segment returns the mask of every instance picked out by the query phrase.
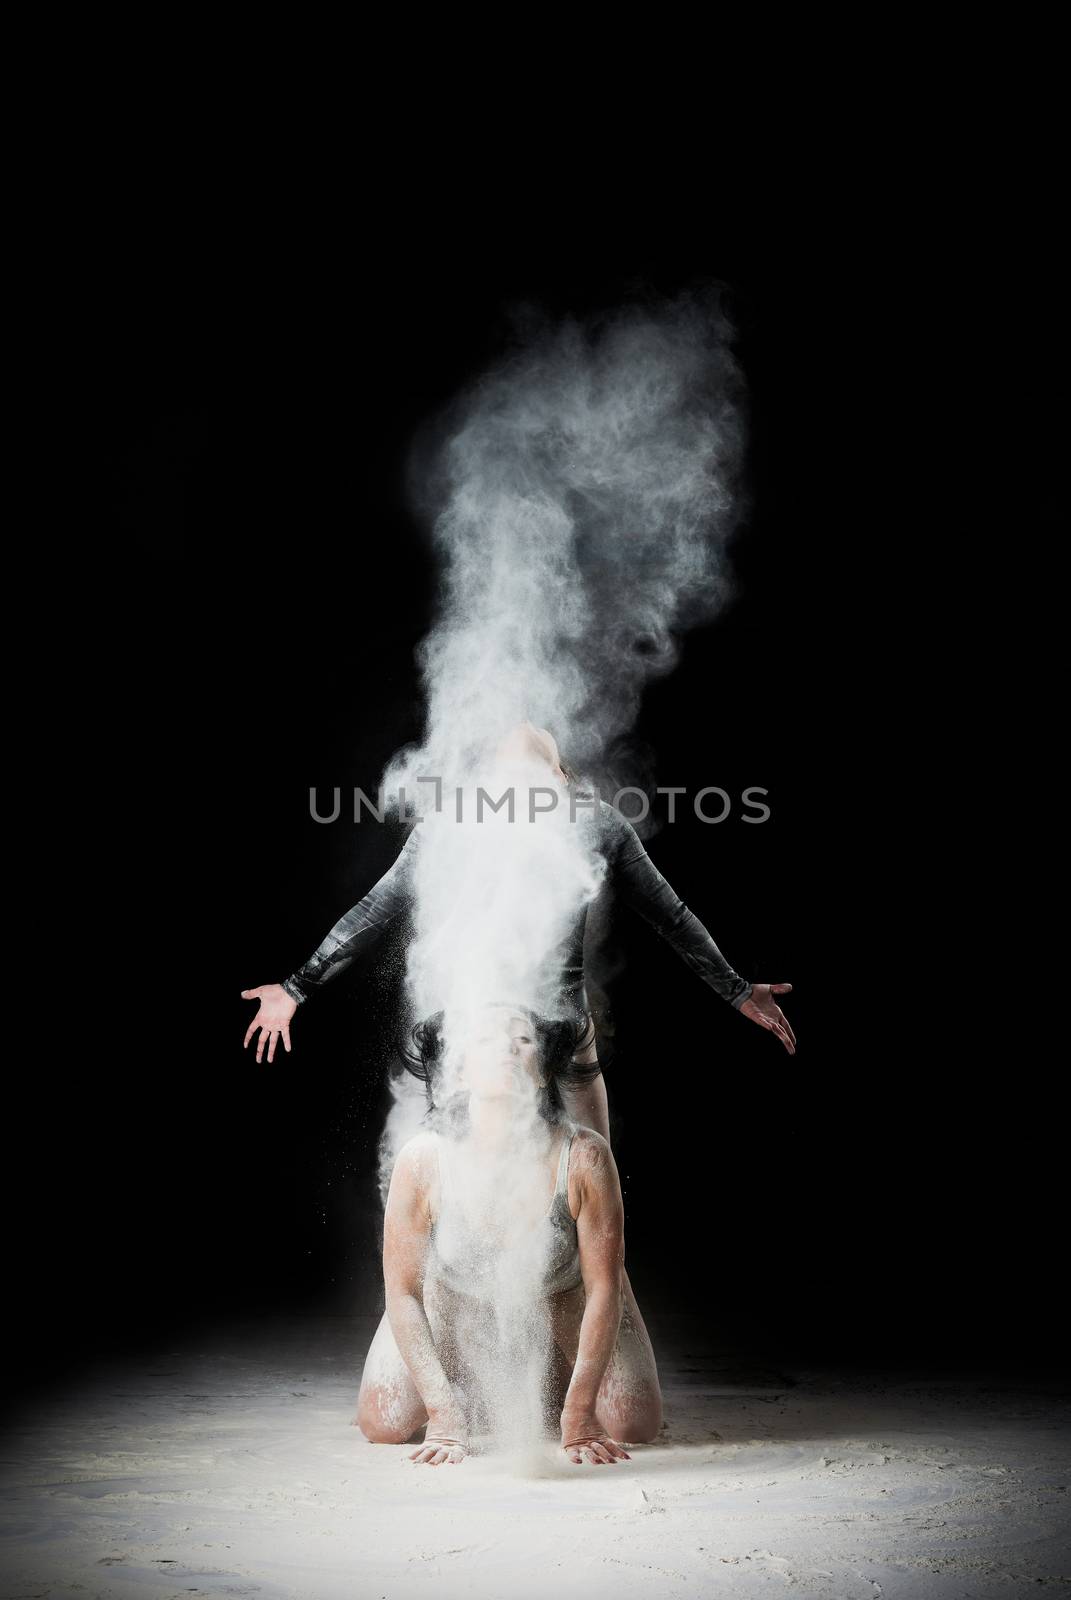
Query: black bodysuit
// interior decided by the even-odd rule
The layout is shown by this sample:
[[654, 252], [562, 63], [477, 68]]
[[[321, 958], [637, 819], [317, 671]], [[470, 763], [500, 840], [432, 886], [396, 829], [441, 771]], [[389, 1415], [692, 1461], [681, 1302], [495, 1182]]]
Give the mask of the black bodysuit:
[[[753, 986], [732, 969], [699, 919], [685, 906], [651, 860], [631, 823], [611, 805], [597, 798], [590, 817], [595, 847], [607, 862], [609, 889], [643, 916], [717, 994], [737, 1008], [751, 995]], [[299, 1003], [342, 971], [379, 939], [387, 927], [409, 909], [411, 897], [411, 867], [421, 839], [419, 823], [412, 831], [394, 864], [369, 892], [334, 925], [307, 961], [285, 980], [282, 987]], [[581, 1012], [588, 1009], [583, 970], [583, 947], [587, 913], [585, 905], [561, 951], [561, 995]]]

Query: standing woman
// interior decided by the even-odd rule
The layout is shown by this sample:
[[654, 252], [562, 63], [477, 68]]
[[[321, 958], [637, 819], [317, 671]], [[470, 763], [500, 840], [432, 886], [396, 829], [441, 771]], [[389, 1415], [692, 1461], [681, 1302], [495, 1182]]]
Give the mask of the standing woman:
[[[791, 983], [749, 983], [733, 969], [698, 918], [687, 908], [651, 860], [631, 823], [614, 807], [592, 795], [594, 844], [607, 863], [609, 888], [647, 920], [714, 992], [745, 1016], [778, 1037], [790, 1055], [795, 1053], [795, 1034], [773, 996], [791, 991]], [[259, 1032], [255, 1058], [272, 1062], [279, 1038], [290, 1052], [290, 1024], [299, 1006], [374, 945], [411, 903], [411, 869], [422, 838], [419, 824], [413, 828], [393, 865], [363, 898], [339, 919], [304, 963], [283, 981], [242, 991], [242, 998], [258, 1000], [259, 1007], [245, 1034], [244, 1047]], [[518, 755], [547, 764], [554, 780], [565, 789], [576, 784], [575, 776], [564, 766], [551, 733], [526, 722], [511, 730], [499, 748], [501, 755]], [[587, 908], [579, 914], [562, 966], [561, 989], [581, 1014], [591, 1016], [583, 966], [583, 943]], [[610, 1142], [606, 1093], [601, 1070], [587, 1090], [570, 1102], [571, 1113]], [[599, 1060], [594, 1038], [581, 1055], [585, 1065]]]

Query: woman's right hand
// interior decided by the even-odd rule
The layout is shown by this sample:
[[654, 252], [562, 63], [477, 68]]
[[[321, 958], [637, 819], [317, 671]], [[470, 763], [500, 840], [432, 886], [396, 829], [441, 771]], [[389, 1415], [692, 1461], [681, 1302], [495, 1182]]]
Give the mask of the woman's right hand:
[[264, 1047], [268, 1044], [268, 1063], [273, 1061], [277, 1040], [281, 1035], [287, 1053], [291, 1051], [289, 1025], [299, 1005], [280, 984], [270, 984], [242, 991], [242, 998], [259, 1000], [260, 1006], [246, 1033], [243, 1048], [247, 1047], [254, 1033], [260, 1029], [260, 1038], [257, 1046], [256, 1059], [258, 1063], [262, 1062]]
[[423, 1444], [409, 1456], [411, 1461], [437, 1465], [445, 1461], [458, 1462], [463, 1460], [468, 1451], [465, 1435], [466, 1430], [464, 1417], [458, 1411], [448, 1413], [439, 1413], [429, 1416]]

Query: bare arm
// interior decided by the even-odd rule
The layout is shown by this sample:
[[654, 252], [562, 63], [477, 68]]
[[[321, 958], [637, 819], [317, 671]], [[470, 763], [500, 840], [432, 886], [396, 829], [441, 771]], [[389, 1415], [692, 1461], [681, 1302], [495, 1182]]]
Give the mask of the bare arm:
[[598, 1460], [627, 1455], [620, 1446], [609, 1440], [597, 1422], [595, 1411], [597, 1396], [617, 1339], [623, 1306], [624, 1243], [623, 1204], [619, 1176], [610, 1146], [602, 1136], [586, 1128], [577, 1137], [581, 1142], [582, 1162], [580, 1175], [581, 1205], [577, 1223], [580, 1264], [586, 1300], [579, 1336], [578, 1351], [561, 1416], [562, 1444], [570, 1458], [579, 1464], [582, 1450], [588, 1448]]
[[428, 1202], [430, 1162], [435, 1162], [434, 1146], [421, 1137], [404, 1146], [397, 1157], [388, 1192], [385, 1214], [383, 1264], [387, 1315], [395, 1340], [428, 1412], [426, 1443], [435, 1440], [463, 1447], [465, 1420], [438, 1356], [423, 1302], [424, 1269], [430, 1240], [431, 1220]]

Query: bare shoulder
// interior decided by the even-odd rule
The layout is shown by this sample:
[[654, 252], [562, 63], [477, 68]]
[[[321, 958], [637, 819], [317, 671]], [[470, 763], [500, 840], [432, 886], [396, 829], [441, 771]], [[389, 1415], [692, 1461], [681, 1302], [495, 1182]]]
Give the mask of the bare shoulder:
[[438, 1134], [431, 1130], [421, 1130], [406, 1141], [400, 1148], [395, 1160], [391, 1182], [411, 1193], [425, 1196], [430, 1192], [438, 1172]]
[[400, 1147], [397, 1158], [400, 1162], [404, 1158], [410, 1167], [416, 1168], [424, 1166], [436, 1159], [440, 1136], [434, 1129], [421, 1129], [406, 1140]]
[[612, 1155], [609, 1144], [601, 1134], [586, 1125], [577, 1126], [574, 1134], [571, 1155], [571, 1163], [586, 1167], [598, 1164]]
[[586, 1196], [620, 1196], [620, 1182], [616, 1163], [610, 1145], [604, 1137], [593, 1129], [584, 1126], [577, 1129], [573, 1139], [569, 1165], [570, 1190], [580, 1202]]

